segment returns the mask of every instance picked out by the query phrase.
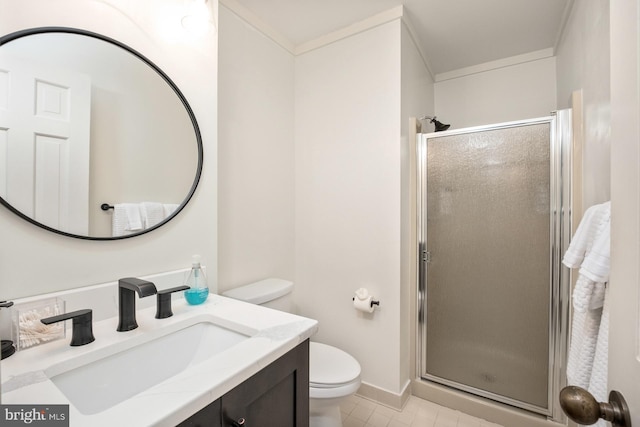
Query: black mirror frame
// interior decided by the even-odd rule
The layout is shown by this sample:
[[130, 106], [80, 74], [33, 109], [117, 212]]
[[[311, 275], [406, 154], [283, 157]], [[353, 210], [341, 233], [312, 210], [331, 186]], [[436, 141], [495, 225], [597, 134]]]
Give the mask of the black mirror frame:
[[19, 217], [43, 229], [65, 236], [84, 240], [103, 241], [127, 239], [145, 234], [162, 226], [177, 216], [190, 200], [195, 192], [201, 176], [203, 164], [203, 146], [201, 134], [195, 115], [185, 97], [174, 82], [162, 70], [146, 57], [132, 48], [112, 38], [86, 30], [68, 27], [38, 27], [18, 31], [0, 37], [0, 47], [9, 42], [27, 36], [48, 33], [60, 33], [75, 34], [94, 38], [114, 45], [121, 48], [140, 59], [153, 70], [170, 86], [181, 102], [191, 120], [196, 138], [198, 153], [198, 163], [194, 181], [187, 195], [175, 211], [168, 217], [154, 226], [136, 233], [122, 236], [110, 237], [95, 237], [78, 235], [58, 230], [38, 222], [19, 211], [0, 196], [0, 203]]

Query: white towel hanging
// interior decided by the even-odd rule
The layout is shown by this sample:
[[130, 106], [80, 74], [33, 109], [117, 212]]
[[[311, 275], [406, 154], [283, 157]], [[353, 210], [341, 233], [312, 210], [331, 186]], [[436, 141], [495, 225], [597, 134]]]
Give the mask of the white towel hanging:
[[143, 229], [142, 219], [140, 213], [140, 208], [138, 204], [132, 203], [123, 203], [121, 204], [115, 204], [113, 208], [112, 227], [112, 236], [117, 237], [132, 234]]
[[153, 202], [142, 202], [141, 205], [141, 211], [143, 219], [145, 229], [150, 228], [160, 223], [165, 219], [164, 208], [161, 203]]
[[165, 218], [166, 218], [173, 214], [179, 206], [178, 204], [164, 204], [163, 206]]
[[606, 299], [607, 291], [606, 287], [609, 279], [610, 251], [610, 201], [602, 204], [593, 206], [587, 210], [563, 259], [563, 264], [571, 268], [580, 268], [578, 279], [572, 293], [573, 307], [573, 315], [567, 369], [567, 380], [570, 385], [576, 385], [603, 396], [599, 401], [606, 401], [607, 377], [608, 362], [607, 358], [608, 348], [608, 305]]
[[139, 203], [127, 203], [115, 204], [113, 207], [112, 230], [112, 236], [116, 237], [135, 233], [152, 227], [162, 222], [178, 208], [179, 204], [165, 204], [157, 202], [143, 202]]

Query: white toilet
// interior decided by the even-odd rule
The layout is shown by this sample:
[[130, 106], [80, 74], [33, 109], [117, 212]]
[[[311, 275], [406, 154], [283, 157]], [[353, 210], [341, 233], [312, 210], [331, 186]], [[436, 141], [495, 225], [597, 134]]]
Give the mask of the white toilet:
[[[361, 368], [357, 360], [347, 353], [337, 348], [322, 343], [310, 342], [310, 427], [342, 427], [340, 411], [340, 402], [357, 391], [361, 383], [360, 376]], [[271, 278], [232, 289], [223, 293], [224, 296], [288, 312], [292, 310], [291, 295], [293, 283], [285, 280]]]

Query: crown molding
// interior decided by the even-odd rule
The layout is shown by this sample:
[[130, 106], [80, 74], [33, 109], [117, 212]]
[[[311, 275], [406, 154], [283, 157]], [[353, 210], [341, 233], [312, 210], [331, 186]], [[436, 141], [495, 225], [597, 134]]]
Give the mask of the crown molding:
[[501, 59], [480, 64], [462, 68], [447, 72], [436, 74], [435, 78], [435, 82], [440, 82], [489, 71], [512, 66], [547, 58], [554, 57], [554, 48], [547, 48], [544, 49]]
[[294, 44], [250, 10], [235, 0], [219, 0], [219, 4], [227, 8], [249, 24], [256, 28], [260, 32], [290, 53], [295, 55], [296, 48]]

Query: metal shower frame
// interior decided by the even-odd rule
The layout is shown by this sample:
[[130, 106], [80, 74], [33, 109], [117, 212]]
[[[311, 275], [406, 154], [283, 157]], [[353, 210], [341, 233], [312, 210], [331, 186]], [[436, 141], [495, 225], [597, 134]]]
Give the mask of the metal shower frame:
[[[559, 405], [558, 398], [560, 390], [566, 385], [566, 367], [570, 311], [570, 295], [571, 271], [562, 265], [561, 260], [568, 247], [571, 238], [572, 222], [572, 188], [571, 184], [572, 168], [572, 118], [571, 109], [564, 109], [553, 113], [546, 117], [434, 133], [420, 134], [416, 143], [417, 157], [417, 255], [417, 320], [416, 371], [423, 380], [434, 382], [495, 401], [546, 416], [553, 421], [564, 422], [566, 418]], [[550, 218], [550, 246], [551, 252], [549, 327], [549, 368], [547, 408], [543, 408], [483, 390], [439, 378], [430, 377], [426, 372], [426, 258], [426, 199], [423, 195], [426, 190], [427, 173], [426, 168], [426, 141], [430, 138], [523, 126], [550, 122], [550, 167], [550, 206], [552, 214]]]

